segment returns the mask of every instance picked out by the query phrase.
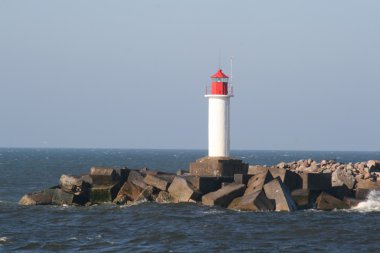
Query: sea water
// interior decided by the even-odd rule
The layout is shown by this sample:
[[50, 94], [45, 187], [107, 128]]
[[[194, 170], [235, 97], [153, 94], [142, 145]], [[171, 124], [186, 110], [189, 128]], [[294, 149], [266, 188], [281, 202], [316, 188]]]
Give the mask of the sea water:
[[[316, 210], [298, 211], [292, 213], [276, 212], [265, 212], [257, 213], [232, 211], [216, 207], [207, 207], [197, 204], [159, 204], [145, 202], [129, 206], [119, 206], [108, 204], [85, 207], [61, 206], [21, 206], [16, 204], [23, 194], [56, 185], [62, 173], [78, 175], [88, 173], [91, 166], [126, 166], [134, 169], [146, 167], [162, 171], [173, 172], [179, 169], [187, 169], [189, 163], [207, 154], [205, 150], [136, 150], [82, 149], [18, 149], [2, 148], [0, 152], [0, 252], [26, 251], [45, 252], [56, 251], [67, 252], [79, 251], [98, 252], [360, 252], [380, 252], [379, 234], [380, 230], [380, 192], [371, 192], [367, 200], [351, 210], [325, 212]], [[380, 152], [318, 152], [296, 151], [233, 151], [232, 155], [251, 164], [273, 165], [280, 162], [311, 158], [315, 160], [332, 159], [341, 162], [355, 162], [376, 159], [380, 160]]]

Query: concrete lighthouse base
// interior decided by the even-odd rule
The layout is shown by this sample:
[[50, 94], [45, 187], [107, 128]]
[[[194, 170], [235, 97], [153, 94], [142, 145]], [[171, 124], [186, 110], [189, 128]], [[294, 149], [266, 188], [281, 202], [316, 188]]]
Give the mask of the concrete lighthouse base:
[[232, 177], [236, 174], [247, 174], [248, 164], [242, 162], [242, 160], [229, 157], [212, 157], [206, 156], [208, 157], [203, 157], [190, 164], [190, 175], [201, 176], [226, 177]]

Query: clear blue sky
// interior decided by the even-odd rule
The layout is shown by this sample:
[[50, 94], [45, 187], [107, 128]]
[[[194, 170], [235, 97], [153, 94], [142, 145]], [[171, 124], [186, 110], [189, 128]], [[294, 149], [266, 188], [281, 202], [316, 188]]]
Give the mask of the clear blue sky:
[[340, 150], [380, 150], [380, 0], [266, 1], [174, 1], [99, 1], [93, 0], [71, 1], [28, 1], [0, 0], [0, 147], [172, 148], [207, 148], [207, 99], [203, 97], [205, 85], [210, 82], [209, 76], [218, 68], [218, 51], [222, 51], [222, 67], [228, 74], [229, 56], [234, 56], [235, 97], [231, 100], [231, 149]]

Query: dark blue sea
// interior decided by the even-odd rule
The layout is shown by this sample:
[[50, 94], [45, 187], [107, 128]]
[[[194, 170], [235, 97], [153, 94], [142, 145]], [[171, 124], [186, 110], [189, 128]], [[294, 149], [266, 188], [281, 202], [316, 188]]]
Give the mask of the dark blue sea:
[[[83, 174], [88, 172], [91, 166], [126, 166], [132, 169], [146, 167], [163, 171], [174, 172], [179, 169], [187, 169], [189, 162], [206, 155], [206, 151], [198, 150], [129, 150], [107, 149], [18, 149], [2, 148], [0, 152], [0, 252], [74, 252], [78, 251], [85, 252], [380, 252], [380, 194], [372, 193], [370, 199], [354, 210], [327, 212], [312, 210], [291, 213], [273, 212], [256, 213], [231, 211], [216, 207], [205, 207], [198, 204], [169, 204], [143, 203], [131, 206], [118, 206], [109, 204], [87, 207], [53, 206], [20, 206], [16, 203], [25, 193], [37, 191], [57, 184], [61, 174]], [[232, 155], [252, 164], [261, 164], [272, 165], [280, 162], [311, 158], [319, 161], [323, 159], [332, 159], [343, 162], [354, 162], [380, 158], [380, 152], [324, 152], [268, 151], [233, 151]]]

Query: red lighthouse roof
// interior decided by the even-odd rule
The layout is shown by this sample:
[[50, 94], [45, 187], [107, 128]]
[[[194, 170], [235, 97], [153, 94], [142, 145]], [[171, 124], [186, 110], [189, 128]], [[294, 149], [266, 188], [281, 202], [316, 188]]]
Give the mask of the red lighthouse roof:
[[215, 74], [210, 77], [212, 78], [229, 78], [228, 76], [223, 73], [221, 69], [218, 69], [218, 70]]

